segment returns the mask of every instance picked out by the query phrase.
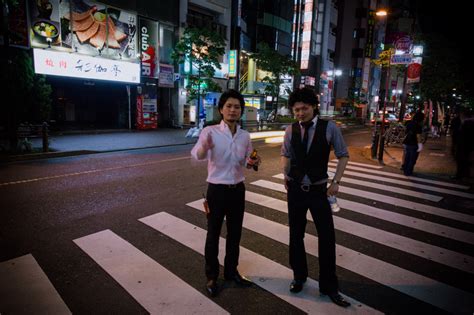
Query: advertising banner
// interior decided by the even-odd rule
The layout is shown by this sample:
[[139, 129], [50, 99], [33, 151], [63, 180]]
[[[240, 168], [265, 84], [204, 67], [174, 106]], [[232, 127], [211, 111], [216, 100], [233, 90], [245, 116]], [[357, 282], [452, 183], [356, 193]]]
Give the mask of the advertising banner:
[[75, 52], [92, 56], [104, 56], [115, 59], [128, 60], [137, 60], [136, 33], [136, 23], [137, 19], [136, 14], [104, 5], [98, 2], [81, 0], [70, 0], [69, 11], [66, 12], [67, 8], [67, 1], [63, 1], [64, 8], [62, 12], [61, 24], [64, 28], [69, 27], [67, 37], [63, 35], [63, 38], [67, 44], [72, 46]]
[[236, 76], [237, 58], [237, 51], [235, 50], [230, 50], [229, 53], [229, 63], [228, 76], [231, 78], [237, 77]]
[[420, 78], [422, 66], [421, 65], [422, 61], [422, 57], [415, 57], [409, 65], [407, 69], [407, 84], [411, 84], [420, 82]]
[[106, 80], [134, 83], [140, 83], [140, 68], [139, 64], [135, 63], [121, 61], [68, 53], [41, 49], [34, 49], [34, 65], [36, 73], [51, 75], [89, 79]]
[[38, 47], [42, 48], [51, 47], [61, 47], [61, 42], [62, 44], [60, 33], [61, 29], [60, 24], [60, 5], [59, 0], [39, 0], [35, 1], [29, 1], [30, 34], [30, 42], [32, 47]]
[[174, 88], [174, 68], [172, 65], [166, 64], [160, 64], [159, 76], [159, 80], [158, 83], [159, 87], [163, 87]]
[[143, 77], [154, 78], [158, 78], [159, 74], [158, 60], [159, 44], [159, 28], [158, 22], [143, 18], [139, 18], [139, 44], [141, 60], [141, 74]]
[[412, 54], [401, 54], [399, 55], [392, 55], [390, 60], [390, 64], [392, 65], [401, 64], [410, 64], [412, 60]]

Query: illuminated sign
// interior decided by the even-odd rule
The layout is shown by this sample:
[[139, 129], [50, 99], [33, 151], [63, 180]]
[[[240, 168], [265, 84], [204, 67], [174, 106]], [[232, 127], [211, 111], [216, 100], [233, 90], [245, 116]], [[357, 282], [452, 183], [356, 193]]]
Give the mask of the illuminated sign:
[[34, 62], [35, 72], [40, 74], [79, 78], [134, 83], [140, 83], [140, 65], [137, 63], [126, 62], [118, 60], [105, 59], [82, 55], [39, 49], [34, 49]]
[[313, 12], [313, 2], [314, 1], [310, 0], [305, 1], [303, 21], [302, 43], [301, 56], [301, 60], [300, 69], [308, 69], [309, 65], [310, 50], [311, 32], [312, 28]]
[[229, 65], [228, 76], [231, 77], [236, 77], [237, 58], [237, 51], [235, 50], [230, 50], [229, 53]]

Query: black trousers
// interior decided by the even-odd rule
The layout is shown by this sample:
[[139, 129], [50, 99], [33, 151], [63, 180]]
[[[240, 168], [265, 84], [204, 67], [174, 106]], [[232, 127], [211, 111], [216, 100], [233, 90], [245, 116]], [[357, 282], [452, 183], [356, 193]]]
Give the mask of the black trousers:
[[302, 190], [300, 185], [293, 182], [289, 182], [288, 195], [288, 209], [290, 236], [290, 250], [289, 254], [290, 264], [294, 274], [294, 279], [301, 280], [306, 280], [308, 275], [308, 271], [304, 241], [307, 211], [309, 208], [317, 229], [318, 237], [319, 273], [319, 279], [320, 291], [327, 294], [336, 293], [338, 290], [338, 281], [336, 273], [335, 235], [332, 214], [329, 203], [327, 199], [327, 189], [326, 184], [311, 186], [310, 191], [306, 192]]
[[208, 279], [217, 279], [219, 274], [219, 263], [218, 259], [219, 247], [219, 239], [224, 218], [226, 217], [227, 234], [226, 239], [226, 252], [224, 264], [224, 276], [227, 278], [231, 277], [237, 272], [237, 268], [239, 255], [239, 249], [245, 205], [245, 186], [242, 182], [234, 186], [224, 185], [208, 184], [207, 197], [210, 213], [208, 220], [208, 225], [205, 249], [205, 272]]

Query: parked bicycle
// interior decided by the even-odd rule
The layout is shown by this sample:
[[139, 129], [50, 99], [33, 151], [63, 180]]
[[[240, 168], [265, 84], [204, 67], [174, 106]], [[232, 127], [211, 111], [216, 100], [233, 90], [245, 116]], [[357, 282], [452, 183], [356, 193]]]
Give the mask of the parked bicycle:
[[400, 123], [398, 123], [390, 126], [386, 132], [385, 137], [385, 144], [388, 146], [392, 144], [402, 144], [405, 137], [405, 129], [406, 129], [404, 125]]

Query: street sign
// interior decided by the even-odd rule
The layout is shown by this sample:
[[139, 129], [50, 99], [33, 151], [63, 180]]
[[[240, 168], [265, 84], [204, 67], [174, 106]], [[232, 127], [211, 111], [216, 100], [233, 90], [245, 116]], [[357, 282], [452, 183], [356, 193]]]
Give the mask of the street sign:
[[410, 64], [412, 59], [412, 54], [401, 54], [399, 55], [392, 55], [390, 60], [390, 64], [394, 65], [397, 64]]

